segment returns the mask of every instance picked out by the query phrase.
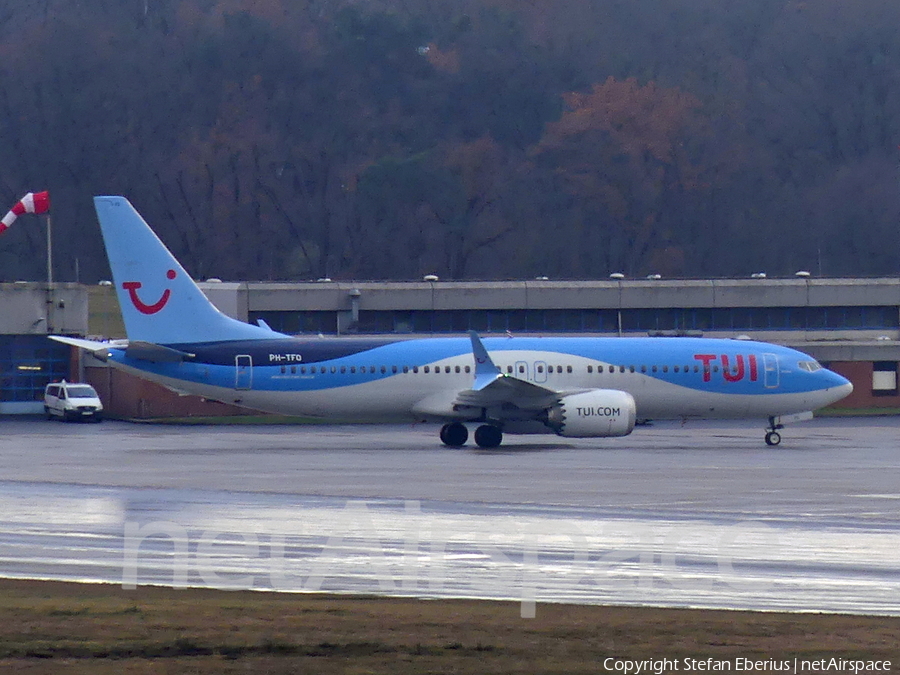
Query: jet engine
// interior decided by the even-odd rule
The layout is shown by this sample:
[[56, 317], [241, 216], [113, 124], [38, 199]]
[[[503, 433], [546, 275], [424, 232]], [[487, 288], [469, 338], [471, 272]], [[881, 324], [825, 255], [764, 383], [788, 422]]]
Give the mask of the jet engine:
[[636, 417], [636, 407], [634, 399], [629, 393], [623, 391], [598, 389], [585, 392], [563, 396], [558, 404], [547, 410], [547, 425], [559, 435], [565, 437], [610, 437], [630, 435], [635, 425]]

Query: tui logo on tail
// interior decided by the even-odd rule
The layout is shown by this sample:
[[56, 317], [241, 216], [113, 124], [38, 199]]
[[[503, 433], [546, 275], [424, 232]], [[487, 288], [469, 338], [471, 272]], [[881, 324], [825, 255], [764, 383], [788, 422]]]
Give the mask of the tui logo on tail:
[[[129, 292], [130, 299], [135, 308], [140, 312], [146, 315], [156, 314], [166, 306], [171, 294], [170, 289], [165, 289], [159, 300], [152, 304], [143, 303], [136, 291], [142, 287], [142, 283], [137, 281], [122, 282], [122, 287]], [[166, 274], [167, 278], [171, 280], [176, 277], [176, 273], [174, 269], [169, 269]]]

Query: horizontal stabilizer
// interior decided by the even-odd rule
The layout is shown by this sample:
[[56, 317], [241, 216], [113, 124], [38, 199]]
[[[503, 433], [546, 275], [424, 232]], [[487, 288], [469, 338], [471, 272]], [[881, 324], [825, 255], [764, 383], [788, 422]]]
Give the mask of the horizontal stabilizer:
[[49, 338], [57, 342], [77, 347], [89, 352], [96, 358], [102, 361], [106, 361], [110, 355], [109, 350], [115, 348], [123, 348], [127, 346], [127, 341], [118, 341], [110, 342], [84, 339], [65, 336], [50, 335]]

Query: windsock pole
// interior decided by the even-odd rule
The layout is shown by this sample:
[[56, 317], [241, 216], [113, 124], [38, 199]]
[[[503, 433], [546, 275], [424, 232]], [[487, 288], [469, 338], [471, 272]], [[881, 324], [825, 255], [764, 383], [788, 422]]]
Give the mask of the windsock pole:
[[48, 333], [53, 333], [53, 326], [52, 317], [54, 312], [53, 281], [52, 239], [52, 235], [51, 216], [49, 212], [46, 215], [46, 230], [47, 252], [47, 294], [46, 305], [47, 329]]
[[47, 264], [47, 278], [48, 288], [53, 282], [53, 269], [52, 246], [52, 237], [51, 216], [47, 212], [46, 219]]

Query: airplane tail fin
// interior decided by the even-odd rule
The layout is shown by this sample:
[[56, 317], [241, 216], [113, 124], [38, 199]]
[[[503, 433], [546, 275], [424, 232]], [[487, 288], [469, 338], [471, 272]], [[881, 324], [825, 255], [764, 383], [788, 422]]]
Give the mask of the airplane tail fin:
[[271, 339], [282, 335], [269, 329], [232, 319], [216, 309], [127, 199], [119, 196], [97, 196], [94, 201], [127, 333], [129, 340], [162, 345], [173, 345], [234, 340]]

